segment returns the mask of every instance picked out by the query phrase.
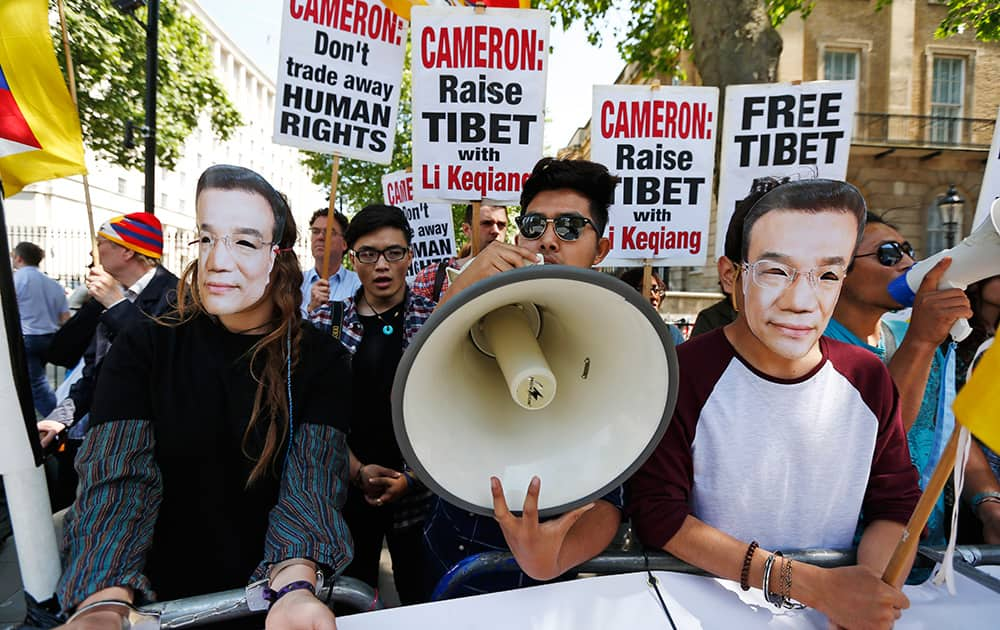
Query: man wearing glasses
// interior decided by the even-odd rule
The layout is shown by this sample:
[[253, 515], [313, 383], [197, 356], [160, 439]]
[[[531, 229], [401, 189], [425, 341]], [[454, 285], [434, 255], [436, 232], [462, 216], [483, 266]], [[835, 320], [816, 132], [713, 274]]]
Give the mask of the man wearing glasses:
[[[620, 488], [595, 502], [554, 519], [538, 522], [537, 504], [543, 481], [535, 477], [529, 485], [521, 517], [513, 515], [506, 504], [499, 479], [490, 480], [496, 519], [474, 515], [437, 498], [424, 531], [429, 553], [429, 580], [433, 585], [454, 565], [468, 556], [487, 551], [511, 551], [522, 571], [488, 577], [467, 585], [462, 595], [500, 591], [554, 579], [605, 550], [620, 526], [623, 497]], [[589, 161], [545, 158], [536, 164], [521, 193], [521, 214], [516, 220], [519, 230], [515, 245], [496, 241], [487, 246], [452, 283], [441, 304], [480, 279], [511, 269], [540, 262], [588, 268], [599, 263], [609, 251], [609, 240], [603, 236], [618, 179], [603, 166]], [[484, 413], [489, 410], [469, 410]]]
[[315, 260], [315, 266], [303, 272], [302, 292], [303, 296], [302, 307], [303, 318], [307, 318], [310, 311], [331, 300], [342, 301], [354, 295], [361, 283], [356, 273], [343, 266], [342, 262], [347, 246], [344, 236], [348, 230], [349, 222], [346, 216], [339, 212], [334, 212], [335, 223], [331, 231], [329, 277], [324, 280], [321, 276], [326, 244], [325, 240], [329, 209], [321, 208], [313, 213], [309, 225], [311, 253]]
[[[780, 608], [806, 605], [823, 612], [836, 627], [888, 628], [908, 605], [907, 597], [879, 579], [919, 498], [916, 472], [910, 464], [895, 391], [888, 370], [868, 352], [821, 336], [834, 310], [848, 266], [863, 229], [866, 209], [859, 191], [849, 184], [828, 180], [803, 180], [782, 184], [761, 197], [746, 215], [735, 289], [740, 307], [735, 322], [690, 340], [677, 348], [680, 380], [679, 399], [667, 433], [652, 455], [632, 478], [629, 508], [635, 533], [643, 544], [664, 550], [711, 573], [762, 590], [768, 602]], [[775, 549], [851, 548], [860, 515], [865, 519], [855, 567], [823, 568], [784, 560]]]
[[354, 408], [351, 416], [349, 437], [351, 490], [343, 513], [354, 539], [354, 559], [344, 573], [377, 588], [380, 555], [384, 541], [388, 546], [392, 560], [394, 582], [402, 604], [418, 603], [427, 600], [423, 571], [424, 562], [422, 528], [431, 495], [409, 472], [395, 438], [391, 412], [391, 391], [396, 369], [403, 352], [434, 309], [434, 303], [410, 291], [404, 279], [413, 257], [410, 245], [414, 233], [401, 209], [393, 206], [369, 205], [355, 215], [346, 232], [346, 243], [362, 286], [344, 302], [328, 300], [309, 314], [310, 321], [324, 333], [335, 335], [352, 355]]
[[[887, 293], [888, 284], [915, 263], [915, 252], [895, 228], [876, 215], [870, 215], [863, 236], [844, 283], [844, 288], [825, 335], [867, 349], [886, 363], [899, 391], [902, 422], [906, 430], [911, 460], [921, 474], [921, 486], [926, 485], [954, 425], [945, 419], [944, 412], [951, 404], [953, 396], [941, 396], [942, 389], [954, 391], [954, 363], [950, 367], [940, 346], [948, 340], [951, 327], [959, 319], [971, 317], [972, 311], [964, 291], [956, 288], [938, 290], [940, 278], [950, 265], [950, 259], [943, 259], [926, 275], [916, 296], [909, 321], [883, 319], [884, 315], [902, 307]], [[982, 523], [985, 541], [1000, 544], [1000, 502], [978, 500], [983, 497], [1000, 496], [1000, 484], [993, 475], [981, 450], [973, 447], [970, 451], [963, 494]], [[936, 505], [927, 524], [929, 536], [925, 544], [944, 545], [947, 537], [946, 524], [950, 510], [943, 495]]]

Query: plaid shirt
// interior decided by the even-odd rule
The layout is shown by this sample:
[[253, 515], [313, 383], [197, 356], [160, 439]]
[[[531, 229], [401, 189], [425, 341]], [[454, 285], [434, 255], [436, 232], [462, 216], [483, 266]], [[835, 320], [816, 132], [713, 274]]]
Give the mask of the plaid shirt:
[[[434, 294], [434, 290], [437, 272], [440, 262], [435, 262], [425, 266], [421, 271], [416, 274], [411, 286], [411, 291], [415, 294], [433, 302], [436, 302]], [[449, 285], [449, 280], [446, 273], [443, 281], [439, 297], [447, 292]], [[457, 258], [453, 257], [446, 262], [449, 268], [457, 269]]]
[[[393, 527], [398, 530], [422, 524], [426, 517], [433, 494], [417, 480], [414, 488], [399, 500], [395, 507]], [[404, 351], [434, 310], [435, 303], [407, 289], [404, 299], [404, 326], [402, 346]], [[353, 355], [357, 351], [364, 334], [364, 328], [360, 320], [356, 307], [357, 295], [345, 300], [340, 340], [343, 346]], [[309, 321], [325, 334], [332, 334], [332, 304], [328, 302], [309, 313]]]

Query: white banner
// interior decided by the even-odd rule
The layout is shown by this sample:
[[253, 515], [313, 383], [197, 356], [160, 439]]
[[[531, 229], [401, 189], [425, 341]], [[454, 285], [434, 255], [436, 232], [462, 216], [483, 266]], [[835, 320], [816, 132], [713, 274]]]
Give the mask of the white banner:
[[611, 242], [611, 251], [601, 266], [635, 266], [645, 261], [658, 266], [699, 266], [705, 264], [709, 233], [719, 88], [708, 87], [594, 86], [591, 127], [591, 158], [621, 178], [611, 207], [606, 235]]
[[1000, 195], [1000, 108], [998, 108], [997, 120], [990, 150], [979, 195], [975, 217], [971, 227], [976, 228], [987, 218], [992, 204]]
[[414, 233], [411, 245], [414, 255], [412, 263], [407, 272], [407, 281], [411, 282], [416, 274], [424, 267], [456, 255], [456, 245], [451, 206], [448, 202], [414, 202], [413, 179], [411, 172], [398, 171], [382, 176], [383, 196], [386, 204], [398, 207], [403, 210]]
[[329, 0], [322, 2], [299, 0], [284, 0], [275, 107], [274, 143], [387, 165], [392, 159], [408, 24], [378, 0]]
[[855, 81], [820, 81], [800, 84], [757, 84], [726, 87], [716, 231], [716, 258], [724, 254], [725, 235], [736, 202], [746, 197], [755, 178], [768, 176], [815, 177], [838, 180], [845, 180], [854, 120], [857, 86]]
[[411, 13], [413, 21], [412, 55], [413, 87], [413, 152], [414, 192], [417, 199], [518, 201], [523, 182], [542, 155], [545, 93], [549, 42], [549, 12], [525, 9], [485, 9], [414, 6]]

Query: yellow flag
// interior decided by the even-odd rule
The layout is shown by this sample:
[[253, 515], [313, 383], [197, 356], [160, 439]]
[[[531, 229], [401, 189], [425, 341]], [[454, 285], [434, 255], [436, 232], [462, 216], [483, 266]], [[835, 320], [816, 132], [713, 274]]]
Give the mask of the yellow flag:
[[14, 195], [26, 185], [38, 181], [86, 173], [81, 131], [77, 112], [57, 62], [49, 29], [47, 0], [0, 0], [0, 179], [6, 196]]
[[971, 377], [956, 397], [953, 406], [956, 419], [965, 426], [981, 441], [995, 452], [1000, 452], [1000, 344], [994, 343], [982, 356]]
[[[475, 0], [382, 0], [384, 4], [403, 19], [410, 20], [410, 8], [417, 5], [422, 6], [428, 5], [435, 6], [447, 5], [460, 6], [464, 6], [476, 4]], [[488, 7], [509, 8], [530, 8], [531, 4], [530, 0], [480, 0], [478, 3]]]

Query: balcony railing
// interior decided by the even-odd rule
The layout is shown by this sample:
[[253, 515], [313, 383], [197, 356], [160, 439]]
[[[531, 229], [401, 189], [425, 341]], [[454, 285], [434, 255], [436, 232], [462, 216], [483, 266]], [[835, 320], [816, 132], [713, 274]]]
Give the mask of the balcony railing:
[[891, 146], [901, 146], [939, 149], [989, 149], [994, 132], [995, 120], [991, 119], [888, 114], [884, 113], [856, 113], [853, 143]]

